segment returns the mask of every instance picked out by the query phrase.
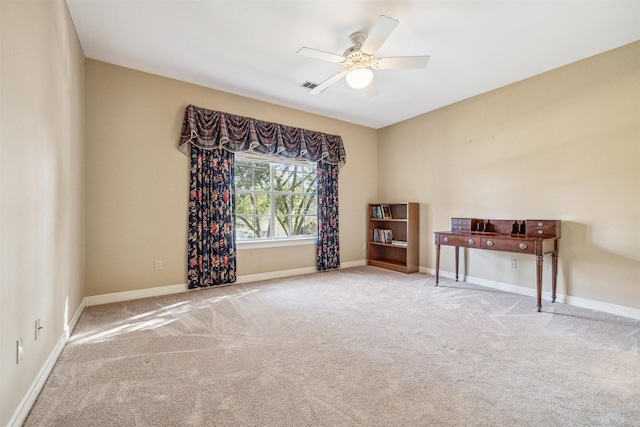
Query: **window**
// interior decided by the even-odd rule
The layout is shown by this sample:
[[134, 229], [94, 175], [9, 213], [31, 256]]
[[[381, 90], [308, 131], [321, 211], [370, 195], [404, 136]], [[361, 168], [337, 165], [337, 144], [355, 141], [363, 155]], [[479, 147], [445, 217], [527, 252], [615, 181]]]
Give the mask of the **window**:
[[313, 237], [317, 236], [317, 215], [316, 164], [258, 161], [236, 155], [235, 168], [236, 212], [236, 238], [237, 242], [248, 241], [257, 241]]

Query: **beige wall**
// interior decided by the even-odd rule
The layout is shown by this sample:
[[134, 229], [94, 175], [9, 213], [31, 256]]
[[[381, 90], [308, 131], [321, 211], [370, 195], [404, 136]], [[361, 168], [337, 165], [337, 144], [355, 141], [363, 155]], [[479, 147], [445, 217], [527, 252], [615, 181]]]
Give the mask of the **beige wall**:
[[[640, 41], [632, 44], [458, 103], [386, 128], [379, 131], [379, 194], [382, 199], [415, 201], [421, 203], [421, 266], [434, 268], [433, 232], [450, 229], [450, 217], [538, 219], [561, 219], [559, 293], [634, 308], [640, 308], [640, 150]], [[468, 275], [482, 279], [530, 287], [535, 285], [534, 257], [475, 251], [468, 252]], [[453, 272], [453, 248], [442, 248], [442, 268]], [[509, 258], [518, 258], [518, 270], [509, 269]], [[546, 267], [544, 289], [550, 290], [549, 272]]]
[[[88, 296], [186, 283], [186, 241], [189, 176], [189, 159], [177, 150], [185, 107], [190, 103], [202, 107], [343, 136], [348, 163], [341, 170], [339, 180], [340, 190], [341, 262], [359, 261], [365, 259], [365, 204], [376, 199], [377, 191], [376, 169], [370, 166], [377, 163], [377, 134], [375, 130], [197, 86], [87, 59], [87, 111], [86, 184], [87, 246], [86, 281]], [[240, 250], [238, 254], [238, 275], [245, 275], [316, 266], [314, 245], [303, 246], [269, 249]], [[154, 271], [154, 260], [163, 260], [163, 270]]]
[[[53, 350], [64, 336], [66, 327], [80, 305], [83, 297], [84, 217], [83, 183], [84, 81], [84, 58], [63, 0], [41, 1], [13, 1], [1, 0], [0, 5], [0, 269], [0, 425], [7, 425]], [[24, 340], [24, 359], [16, 365], [16, 341], [21, 335]], [[35, 341], [35, 321], [40, 318], [44, 329], [39, 339]]]

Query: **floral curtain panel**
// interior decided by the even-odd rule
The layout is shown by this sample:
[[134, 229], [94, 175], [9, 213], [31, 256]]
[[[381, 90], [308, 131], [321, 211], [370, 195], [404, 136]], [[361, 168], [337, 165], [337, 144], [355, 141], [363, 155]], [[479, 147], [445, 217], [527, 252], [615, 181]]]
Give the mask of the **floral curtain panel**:
[[234, 171], [234, 152], [248, 152], [287, 159], [301, 159], [318, 164], [318, 245], [317, 268], [321, 271], [340, 267], [338, 229], [338, 170], [347, 160], [341, 137], [201, 108], [190, 105], [186, 108], [179, 148], [185, 155], [191, 155], [191, 185], [189, 208], [188, 265], [189, 288], [212, 286], [235, 282], [236, 274]]
[[321, 271], [340, 268], [340, 259], [338, 225], [338, 166], [325, 163], [319, 163], [317, 169], [318, 214], [317, 269]]
[[189, 289], [233, 283], [236, 281], [235, 225], [235, 198], [233, 182], [234, 176], [234, 155], [226, 150], [204, 150], [194, 145], [191, 150], [191, 169], [189, 208], [188, 252], [188, 277]]

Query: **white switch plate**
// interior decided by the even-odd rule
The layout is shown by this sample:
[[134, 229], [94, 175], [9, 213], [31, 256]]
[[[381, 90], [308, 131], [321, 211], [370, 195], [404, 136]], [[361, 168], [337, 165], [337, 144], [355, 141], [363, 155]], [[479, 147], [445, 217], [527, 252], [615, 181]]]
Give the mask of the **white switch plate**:
[[517, 269], [517, 260], [515, 259], [510, 259], [510, 265], [512, 269]]
[[162, 269], [162, 261], [160, 260], [155, 260], [154, 267], [155, 270], [159, 270]]
[[19, 363], [23, 358], [24, 354], [24, 350], [23, 345], [24, 345], [22, 336], [17, 341], [17, 347], [16, 360], [16, 364], [20, 364]]

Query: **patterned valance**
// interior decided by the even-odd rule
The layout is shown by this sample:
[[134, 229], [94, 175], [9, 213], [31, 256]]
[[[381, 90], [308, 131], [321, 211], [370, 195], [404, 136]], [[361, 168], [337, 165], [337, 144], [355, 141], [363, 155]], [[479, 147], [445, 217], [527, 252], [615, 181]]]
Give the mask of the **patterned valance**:
[[323, 162], [329, 164], [341, 166], [346, 163], [346, 155], [341, 137], [318, 132], [221, 112], [190, 105], [186, 108], [179, 148], [185, 155], [189, 155], [189, 143], [203, 149], [223, 148], [234, 153], [243, 152], [250, 152], [262, 155], [275, 156], [287, 159], [303, 159], [310, 162]]

